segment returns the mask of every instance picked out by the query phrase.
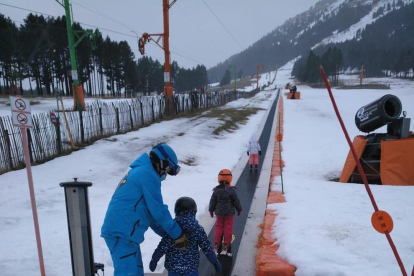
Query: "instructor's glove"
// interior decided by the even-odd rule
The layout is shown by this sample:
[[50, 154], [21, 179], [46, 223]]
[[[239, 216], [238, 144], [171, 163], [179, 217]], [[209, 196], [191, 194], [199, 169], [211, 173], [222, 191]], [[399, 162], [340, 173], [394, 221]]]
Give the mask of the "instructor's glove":
[[261, 151], [259, 151], [259, 155], [261, 155]]
[[210, 213], [211, 218], [215, 217], [214, 216], [213, 212], [210, 212]]
[[247, 151], [247, 155], [249, 156], [249, 151]]
[[176, 239], [174, 241], [176, 248], [180, 250], [186, 250], [187, 246], [189, 243], [189, 241], [183, 231], [180, 236]]
[[215, 270], [220, 272], [222, 271], [222, 267], [220, 262], [219, 262], [215, 253], [213, 252], [209, 252], [211, 253], [206, 254], [206, 256], [210, 263], [214, 265]]

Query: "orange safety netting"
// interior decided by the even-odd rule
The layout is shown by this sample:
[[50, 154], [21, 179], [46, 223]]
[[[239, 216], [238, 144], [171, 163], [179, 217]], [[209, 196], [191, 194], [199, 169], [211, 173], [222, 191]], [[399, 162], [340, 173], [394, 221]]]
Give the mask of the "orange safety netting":
[[259, 249], [257, 254], [256, 265], [256, 276], [294, 276], [295, 274], [296, 268], [284, 260], [276, 256], [276, 252], [279, 246], [277, 245], [270, 246], [264, 246]]
[[[345, 162], [339, 182], [343, 183], [347, 183], [350, 177], [356, 166], [356, 164], [351, 151], [349, 151], [348, 155]], [[355, 149], [358, 158], [360, 158], [361, 157], [366, 145], [367, 141], [364, 137], [360, 136], [356, 136], [353, 141], [353, 145]]]
[[403, 139], [386, 141], [381, 141], [381, 165], [380, 169], [381, 179], [382, 184], [389, 185], [414, 185], [414, 138]]
[[[275, 245], [276, 240], [273, 236], [273, 233], [275, 225], [275, 219], [277, 215], [275, 211], [266, 208], [265, 216], [261, 225], [262, 231], [259, 235], [257, 244], [258, 250], [256, 257], [256, 276], [271, 276], [275, 275], [286, 276], [294, 276], [296, 268], [277, 255], [278, 245]], [[280, 145], [281, 139], [278, 141], [276, 138], [271, 172], [270, 185], [275, 185], [273, 182], [273, 177], [281, 175], [281, 169], [283, 166], [283, 161], [280, 154], [281, 149]], [[267, 204], [280, 203], [285, 202], [285, 198], [281, 191], [272, 191], [269, 189], [267, 200]], [[279, 106], [278, 123], [276, 136], [282, 137], [283, 129], [283, 97], [280, 98]]]

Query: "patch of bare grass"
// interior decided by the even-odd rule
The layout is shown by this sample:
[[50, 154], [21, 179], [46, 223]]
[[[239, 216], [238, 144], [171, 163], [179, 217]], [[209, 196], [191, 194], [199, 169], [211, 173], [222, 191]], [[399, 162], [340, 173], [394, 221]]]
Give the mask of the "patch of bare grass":
[[197, 164], [195, 157], [190, 157], [184, 160], [180, 160], [180, 162], [186, 165], [191, 166], [196, 166]]
[[226, 131], [231, 133], [239, 128], [238, 125], [246, 123], [249, 116], [256, 114], [260, 110], [264, 110], [260, 108], [245, 107], [247, 108], [234, 109], [236, 108], [220, 109], [216, 108], [212, 110], [208, 113], [201, 115], [201, 117], [212, 118], [216, 118], [224, 122], [224, 124], [214, 129], [213, 132], [214, 135], [219, 135], [221, 132]]
[[181, 132], [176, 135], [178, 136], [182, 136], [186, 134], [183, 132]]
[[114, 138], [104, 138], [103, 140], [110, 142], [115, 142], [119, 140], [115, 138]]

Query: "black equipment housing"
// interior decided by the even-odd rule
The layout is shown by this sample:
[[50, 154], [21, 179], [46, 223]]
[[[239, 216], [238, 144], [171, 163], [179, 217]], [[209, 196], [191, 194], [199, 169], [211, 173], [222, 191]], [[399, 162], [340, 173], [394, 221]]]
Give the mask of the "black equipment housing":
[[385, 125], [389, 124], [398, 119], [402, 111], [402, 106], [401, 102], [398, 97], [388, 94], [364, 106], [359, 109], [355, 116], [355, 122], [357, 127], [360, 131], [368, 133], [373, 131]]

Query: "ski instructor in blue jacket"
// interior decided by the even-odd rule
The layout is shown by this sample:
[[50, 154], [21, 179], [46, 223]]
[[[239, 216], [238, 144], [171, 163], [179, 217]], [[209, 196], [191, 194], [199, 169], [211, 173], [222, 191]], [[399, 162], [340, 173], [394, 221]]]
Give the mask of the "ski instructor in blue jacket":
[[140, 249], [140, 244], [144, 239], [144, 234], [150, 226], [156, 234], [162, 236], [166, 233], [173, 239], [175, 244], [178, 249], [185, 250], [188, 243], [187, 238], [181, 228], [172, 218], [167, 206], [163, 203], [163, 199], [161, 193], [161, 181], [165, 180], [167, 174], [172, 175], [177, 175], [180, 169], [177, 157], [172, 148], [166, 144], [161, 143], [152, 148], [149, 154], [144, 153], [130, 165], [131, 169], [121, 180], [115, 191], [109, 204], [101, 231], [101, 235], [105, 240], [111, 255], [115, 269], [114, 276], [144, 276], [142, 259]]

